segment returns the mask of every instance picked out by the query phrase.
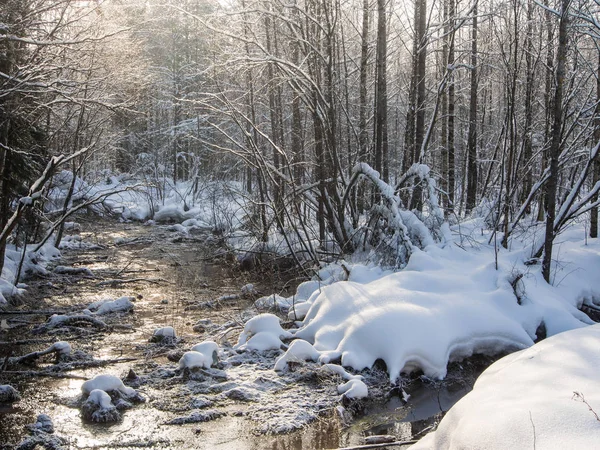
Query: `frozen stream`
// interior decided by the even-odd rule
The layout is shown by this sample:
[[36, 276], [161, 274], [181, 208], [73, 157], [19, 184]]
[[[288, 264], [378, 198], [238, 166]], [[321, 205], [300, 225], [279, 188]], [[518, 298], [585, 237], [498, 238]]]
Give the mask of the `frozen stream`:
[[[268, 273], [258, 274], [241, 273], [220, 256], [214, 237], [208, 231], [184, 236], [168, 227], [146, 227], [136, 224], [84, 223], [80, 235], [83, 243], [100, 244], [96, 247], [64, 250], [61, 265], [90, 268], [95, 278], [78, 275], [55, 275], [32, 281], [21, 308], [31, 310], [81, 311], [87, 304], [100, 299], [136, 296], [134, 313], [106, 318], [112, 329], [108, 331], [83, 330], [32, 335], [30, 330], [46, 320], [45, 315], [6, 316], [10, 329], [0, 333], [0, 359], [42, 349], [58, 340], [68, 341], [74, 349], [84, 351], [98, 360], [113, 360], [110, 365], [67, 371], [68, 378], [34, 377], [21, 373], [0, 372], [0, 384], [10, 383], [21, 391], [22, 400], [9, 407], [0, 407], [0, 449], [13, 447], [27, 435], [27, 424], [33, 423], [37, 414], [44, 413], [53, 418], [56, 434], [66, 440], [69, 448], [141, 448], [262, 449], [330, 449], [362, 444], [365, 435], [392, 434], [400, 441], [416, 438], [456, 401], [469, 391], [481, 364], [470, 362], [468, 382], [458, 377], [444, 384], [426, 384], [417, 379], [405, 386], [411, 397], [407, 405], [396, 395], [388, 395], [391, 389], [383, 372], [375, 373], [370, 381], [380, 383], [372, 389], [378, 400], [348, 407], [357, 413], [350, 422], [343, 424], [335, 409], [341, 404], [336, 390], [337, 380], [317, 375], [317, 366], [309, 364], [281, 377], [271, 369], [277, 354], [238, 354], [228, 345], [235, 343], [243, 324], [252, 314], [252, 298], [239, 296], [242, 286], [252, 282], [261, 293], [287, 292], [303, 280]], [[122, 421], [115, 424], [93, 424], [82, 421], [76, 403], [83, 380], [105, 373], [125, 377], [131, 368], [139, 377], [133, 384], [148, 401], [124, 412]], [[220, 368], [187, 379], [176, 372], [178, 355], [204, 339], [216, 340], [222, 347]], [[153, 330], [165, 326], [173, 326], [181, 339], [177, 345], [167, 347], [149, 343]], [[51, 364], [51, 360], [43, 360], [29, 369], [37, 371]], [[177, 419], [194, 423], [168, 424]], [[194, 328], [202, 320], [203, 328]]]

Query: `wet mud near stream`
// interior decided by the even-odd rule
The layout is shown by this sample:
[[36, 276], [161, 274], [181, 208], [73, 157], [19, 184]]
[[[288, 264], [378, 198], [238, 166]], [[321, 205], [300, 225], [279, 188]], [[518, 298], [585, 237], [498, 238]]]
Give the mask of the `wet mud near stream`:
[[[42, 349], [61, 339], [69, 342], [73, 349], [85, 352], [97, 360], [112, 360], [111, 364], [101, 367], [89, 367], [65, 372], [69, 378], [33, 377], [24, 374], [0, 372], [0, 384], [10, 383], [20, 391], [22, 399], [11, 406], [0, 406], [0, 449], [13, 448], [27, 435], [27, 425], [34, 423], [36, 415], [44, 413], [53, 418], [56, 435], [67, 441], [67, 448], [142, 448], [257, 449], [330, 449], [362, 444], [365, 435], [392, 434], [399, 440], [410, 440], [423, 434], [459, 399], [469, 391], [478, 374], [491, 360], [473, 360], [464, 367], [456, 365], [445, 383], [425, 382], [417, 378], [405, 387], [411, 397], [407, 404], [399, 396], [387, 395], [391, 388], [382, 371], [367, 375], [376, 400], [349, 406], [357, 414], [347, 423], [343, 423], [336, 411], [341, 402], [336, 391], [337, 379], [316, 376], [318, 366], [309, 364], [283, 376], [272, 371], [277, 352], [260, 355], [249, 353], [238, 354], [230, 347], [236, 342], [243, 323], [257, 312], [251, 309], [255, 297], [239, 295], [243, 286], [251, 282], [263, 296], [274, 292], [289, 296], [301, 280], [274, 272], [240, 272], [219, 249], [218, 238], [206, 230], [185, 236], [167, 226], [146, 227], [138, 224], [83, 223], [80, 235], [83, 248], [64, 250], [59, 265], [89, 268], [95, 276], [50, 274], [46, 277], [28, 281], [29, 288], [15, 309], [65, 312], [82, 310], [92, 301], [129, 296], [136, 297], [134, 313], [103, 317], [111, 327], [110, 331], [86, 328], [67, 333], [62, 329], [32, 336], [31, 329], [47, 320], [45, 315], [4, 316], [11, 329], [0, 332], [0, 357], [15, 356]], [[84, 422], [76, 405], [83, 381], [105, 373], [125, 377], [131, 368], [140, 376], [135, 387], [148, 401], [125, 411], [122, 421], [112, 424], [97, 424]], [[176, 356], [193, 345], [206, 339], [216, 340], [222, 346], [224, 358], [219, 369], [187, 378], [176, 372]], [[176, 345], [164, 346], [148, 343], [154, 329], [171, 325], [178, 333], [179, 341]], [[167, 422], [208, 412], [217, 411], [217, 419], [173, 426]], [[42, 360], [28, 369], [39, 371], [52, 365], [51, 359]], [[193, 329], [200, 319], [205, 320], [202, 328]], [[294, 431], [295, 425], [309, 423], [301, 429]]]

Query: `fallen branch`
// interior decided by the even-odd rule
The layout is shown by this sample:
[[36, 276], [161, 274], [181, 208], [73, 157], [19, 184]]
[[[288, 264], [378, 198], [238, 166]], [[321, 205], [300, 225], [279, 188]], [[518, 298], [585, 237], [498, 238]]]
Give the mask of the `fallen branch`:
[[96, 284], [96, 286], [104, 286], [108, 285], [113, 286], [113, 285], [130, 283], [142, 282], [146, 282], [154, 284], [159, 284], [163, 283], [170, 284], [170, 282], [164, 279], [158, 278], [135, 278], [133, 279], [110, 279], [102, 281]]
[[84, 314], [79, 314], [71, 316], [61, 315], [56, 315], [50, 318], [49, 322], [42, 325], [43, 328], [50, 329], [66, 326], [74, 326], [85, 323], [89, 324], [97, 328], [101, 328], [102, 329], [107, 328], [107, 324], [101, 320], [95, 318]]
[[8, 311], [0, 310], [0, 315], [48, 315], [50, 316], [56, 314], [65, 314], [69, 312], [67, 311], [50, 310], [24, 311]]
[[390, 446], [395, 446], [410, 445], [414, 444], [418, 442], [417, 440], [411, 440], [409, 441], [398, 441], [389, 443], [371, 444], [362, 445], [351, 447], [339, 448], [336, 450], [358, 450], [376, 448], [382, 448]]
[[87, 381], [90, 378], [86, 377], [77, 375], [72, 375], [54, 372], [44, 371], [3, 371], [2, 374], [5, 375], [13, 375], [31, 377], [46, 377], [66, 379], [74, 379]]

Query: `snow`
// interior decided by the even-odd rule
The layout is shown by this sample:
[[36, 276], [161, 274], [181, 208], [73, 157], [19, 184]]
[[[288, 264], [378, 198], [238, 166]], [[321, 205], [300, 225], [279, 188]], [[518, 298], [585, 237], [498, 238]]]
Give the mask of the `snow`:
[[153, 335], [153, 340], [157, 341], [161, 341], [166, 339], [171, 341], [177, 338], [176, 333], [174, 328], [170, 326], [168, 326], [166, 327], [159, 328], [154, 330]]
[[[371, 366], [379, 357], [386, 363], [391, 381], [395, 381], [402, 373], [420, 369], [431, 378], [444, 378], [448, 363], [477, 353], [492, 354], [523, 349], [534, 344], [538, 327], [543, 323], [549, 336], [571, 329], [583, 327], [593, 322], [577, 308], [583, 303], [592, 303], [597, 306], [600, 301], [600, 286], [596, 280], [600, 257], [600, 246], [597, 239], [584, 244], [582, 238], [584, 231], [574, 229], [562, 235], [557, 243], [558, 260], [553, 268], [555, 286], [548, 285], [541, 277], [539, 266], [524, 265], [529, 258], [528, 248], [522, 247], [509, 251], [499, 250], [498, 271], [494, 262], [494, 248], [485, 244], [487, 236], [467, 251], [455, 245], [431, 245], [424, 251], [415, 248], [404, 270], [394, 273], [345, 263], [349, 281], [313, 284], [303, 290], [315, 289], [306, 301], [296, 303], [294, 309], [297, 317], [306, 316], [294, 336], [311, 343], [320, 354], [319, 361], [325, 363], [341, 358], [342, 365], [358, 371]], [[462, 232], [471, 232], [475, 236], [476, 222], [462, 225]], [[511, 283], [518, 279], [515, 286], [522, 295], [518, 301]], [[327, 273], [319, 273], [326, 281]]]
[[309, 360], [316, 361], [319, 359], [320, 353], [308, 342], [301, 340], [293, 340], [285, 354], [278, 358], [273, 369], [276, 371], [281, 371], [285, 369], [289, 361], [305, 361]]
[[0, 385], [0, 403], [11, 403], [20, 400], [20, 394], [16, 389], [9, 385]]
[[70, 355], [72, 350], [71, 345], [67, 342], [63, 341], [59, 341], [50, 346], [45, 352], [55, 352], [61, 355], [66, 356]]
[[348, 398], [355, 399], [364, 398], [368, 396], [368, 386], [364, 383], [362, 375], [353, 375], [347, 372], [343, 367], [336, 364], [324, 364], [320, 370], [324, 373], [333, 373], [348, 381], [338, 386], [338, 393], [343, 395]]
[[101, 408], [106, 409], [114, 408], [111, 398], [104, 390], [98, 389], [93, 389], [89, 394], [87, 401], [93, 403], [97, 405]]
[[49, 433], [50, 434], [54, 433], [54, 427], [51, 417], [46, 414], [38, 414], [36, 421], [33, 425], [33, 429], [41, 431], [45, 433]]
[[366, 385], [362, 380], [356, 379], [352, 379], [341, 385], [338, 388], [338, 394], [344, 394], [347, 398], [357, 399], [364, 398], [368, 396], [368, 389]]
[[110, 395], [102, 389], [94, 389], [90, 392], [88, 397], [82, 405], [82, 413], [85, 418], [94, 422], [102, 423], [120, 421], [121, 416], [115, 405], [112, 402]]
[[101, 390], [107, 392], [116, 391], [128, 397], [134, 396], [138, 393], [132, 388], [126, 387], [118, 377], [111, 375], [101, 374], [83, 383], [81, 387], [82, 393], [88, 395], [95, 390]]
[[191, 351], [193, 351], [204, 354], [211, 357], [218, 352], [218, 344], [213, 341], [204, 341], [191, 347]]
[[285, 330], [281, 327], [279, 318], [272, 314], [265, 313], [257, 315], [248, 321], [245, 325], [244, 330], [240, 335], [236, 348], [241, 349], [251, 349], [259, 351], [266, 351], [272, 349], [279, 349], [282, 343], [280, 339], [286, 339], [292, 337], [291, 333]]
[[445, 416], [434, 433], [427, 436], [411, 448], [415, 450], [434, 449], [484, 448], [488, 450], [533, 447], [540, 449], [586, 449], [597, 448], [600, 437], [600, 422], [590, 409], [600, 412], [600, 391], [598, 387], [598, 368], [600, 364], [600, 325], [594, 325], [555, 335], [525, 350], [506, 356], [489, 367], [478, 379], [472, 392], [459, 401]]
[[117, 312], [125, 312], [130, 311], [134, 308], [134, 304], [132, 303], [133, 297], [129, 297], [125, 296], [114, 300], [107, 299], [91, 303], [87, 309], [98, 315], [102, 315]]
[[212, 355], [206, 355], [206, 354], [194, 351], [188, 351], [183, 354], [179, 361], [179, 369], [188, 369], [192, 370], [197, 369], [208, 369], [212, 366], [213, 360]]

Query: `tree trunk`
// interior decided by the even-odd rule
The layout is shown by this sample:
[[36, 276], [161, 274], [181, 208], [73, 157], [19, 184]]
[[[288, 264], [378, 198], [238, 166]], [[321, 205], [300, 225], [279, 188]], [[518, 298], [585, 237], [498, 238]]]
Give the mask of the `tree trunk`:
[[[600, 142], [600, 49], [598, 49], [598, 62], [596, 83], [597, 93], [594, 126], [594, 145]], [[593, 207], [590, 212], [590, 238], [598, 238], [598, 207]], [[597, 156], [593, 165], [592, 187], [593, 186], [600, 181], [600, 156]], [[598, 199], [598, 194], [593, 196], [591, 201], [595, 203]]]
[[549, 151], [550, 169], [550, 174], [546, 189], [546, 223], [545, 230], [544, 251], [542, 263], [542, 274], [546, 282], [550, 283], [552, 254], [554, 235], [554, 223], [556, 212], [556, 198], [558, 179], [558, 160], [561, 148], [561, 137], [563, 106], [562, 100], [566, 69], [567, 50], [568, 38], [568, 12], [570, 4], [570, 0], [562, 0], [561, 12], [559, 26], [559, 40], [557, 54], [556, 85], [554, 95], [553, 116], [552, 139]]
[[478, 102], [477, 61], [477, 54], [478, 10], [478, 0], [475, 0], [472, 12], [473, 16], [472, 25], [471, 57], [470, 82], [471, 86], [470, 93], [469, 122], [467, 152], [467, 185], [465, 211], [467, 214], [476, 206], [477, 182], [477, 114]]
[[387, 99], [387, 21], [386, 6], [387, 0], [378, 0], [378, 17], [377, 38], [376, 59], [377, 77], [375, 99], [375, 169], [381, 174], [383, 181], [389, 182], [388, 159]]
[[[449, 75], [448, 88], [448, 133], [447, 142], [448, 148], [447, 152], [448, 164], [448, 184], [447, 188], [449, 205], [448, 209], [453, 210], [454, 206], [455, 178], [455, 151], [454, 144], [455, 140], [454, 136], [455, 132], [455, 83], [454, 68]], [[455, 63], [455, 47], [454, 30], [453, 35], [449, 45], [448, 54], [448, 66], [453, 67]], [[455, 27], [455, 0], [448, 0], [448, 13], [453, 31]]]

